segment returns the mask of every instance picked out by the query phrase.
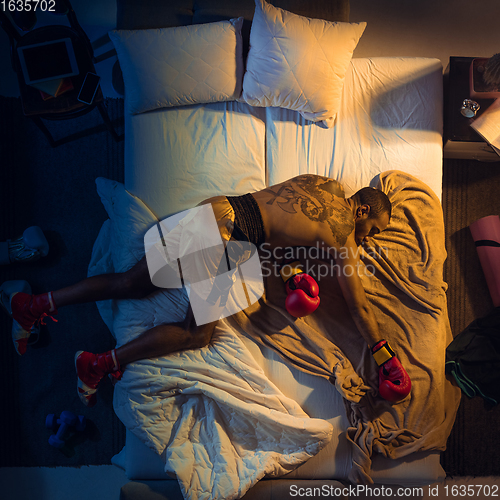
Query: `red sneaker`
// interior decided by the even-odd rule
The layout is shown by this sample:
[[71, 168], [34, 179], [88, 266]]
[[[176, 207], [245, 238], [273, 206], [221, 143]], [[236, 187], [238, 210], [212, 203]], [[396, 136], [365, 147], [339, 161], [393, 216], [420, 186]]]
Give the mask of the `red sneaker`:
[[20, 292], [11, 295], [11, 307], [13, 319], [19, 323], [24, 330], [29, 331], [36, 324], [41, 324], [45, 325], [45, 318], [50, 317], [53, 321], [57, 321], [52, 316], [58, 313], [57, 309], [53, 300], [51, 292], [38, 295], [32, 295]]
[[79, 397], [83, 404], [89, 407], [93, 407], [96, 403], [96, 396], [97, 388], [101, 380], [108, 374], [118, 380], [120, 379], [123, 373], [117, 360], [114, 349], [105, 353], [95, 354], [83, 351], [78, 351], [75, 355], [75, 365], [78, 379], [77, 384], [77, 392]]
[[[16, 350], [20, 356], [25, 354], [27, 349], [27, 345], [34, 343], [29, 341], [30, 336], [35, 334], [35, 340], [39, 333], [39, 325], [47, 314], [42, 314], [37, 317], [28, 319], [34, 315], [29, 305], [30, 300], [35, 303], [35, 309], [40, 306], [43, 301], [43, 296], [31, 296], [31, 288], [27, 282], [23, 280], [5, 281], [0, 287], [0, 304], [13, 320], [12, 329], [12, 337]], [[42, 300], [38, 299], [33, 300], [34, 297], [42, 297]], [[57, 314], [55, 307], [51, 314]]]

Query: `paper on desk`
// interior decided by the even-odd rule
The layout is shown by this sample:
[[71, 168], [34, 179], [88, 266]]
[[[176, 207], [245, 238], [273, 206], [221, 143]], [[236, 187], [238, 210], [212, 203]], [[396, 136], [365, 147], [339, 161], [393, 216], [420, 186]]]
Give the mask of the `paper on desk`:
[[496, 153], [500, 155], [500, 99], [496, 99], [480, 116], [471, 123], [471, 126], [492, 146]]

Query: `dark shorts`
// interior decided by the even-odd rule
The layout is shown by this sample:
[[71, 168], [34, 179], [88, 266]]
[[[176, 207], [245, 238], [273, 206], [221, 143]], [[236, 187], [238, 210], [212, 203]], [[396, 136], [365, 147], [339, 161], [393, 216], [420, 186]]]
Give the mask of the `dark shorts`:
[[259, 207], [255, 199], [252, 194], [247, 194], [242, 196], [230, 197], [226, 197], [227, 201], [233, 209], [234, 213], [234, 228], [232, 234], [233, 238], [240, 241], [247, 241], [254, 244], [257, 248], [265, 242], [265, 235], [263, 221]]

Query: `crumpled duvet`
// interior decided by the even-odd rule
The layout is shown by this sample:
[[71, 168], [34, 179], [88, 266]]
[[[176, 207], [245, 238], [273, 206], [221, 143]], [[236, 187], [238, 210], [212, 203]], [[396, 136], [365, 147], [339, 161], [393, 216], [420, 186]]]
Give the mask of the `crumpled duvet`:
[[[320, 451], [332, 438], [332, 426], [327, 421], [309, 418], [297, 403], [283, 395], [266, 377], [234, 330], [223, 319], [217, 327], [211, 344], [205, 348], [181, 352], [165, 357], [145, 360], [128, 365], [121, 380], [114, 387], [114, 410], [124, 425], [149, 447], [159, 454], [165, 462], [165, 471], [176, 476], [185, 499], [228, 499], [239, 498], [262, 477], [282, 475], [289, 472]], [[110, 217], [104, 224], [94, 246], [88, 275], [125, 270], [143, 255], [143, 235], [155, 220], [153, 215], [142, 202], [125, 191], [122, 184], [104, 179], [97, 179], [98, 193]], [[160, 291], [143, 300], [106, 301], [98, 303], [101, 315], [121, 345], [153, 326], [182, 319], [187, 307], [186, 294], [179, 290], [174, 293]]]
[[285, 397], [267, 379], [237, 335], [222, 321], [211, 344], [205, 348], [188, 351], [153, 360], [147, 360], [131, 365], [115, 388], [114, 407], [118, 416], [129, 430], [164, 458], [166, 472], [177, 476], [184, 498], [189, 499], [228, 499], [239, 498], [253, 485], [265, 475], [276, 476], [287, 473], [318, 452], [331, 438], [332, 426], [324, 420], [309, 418], [295, 402]]

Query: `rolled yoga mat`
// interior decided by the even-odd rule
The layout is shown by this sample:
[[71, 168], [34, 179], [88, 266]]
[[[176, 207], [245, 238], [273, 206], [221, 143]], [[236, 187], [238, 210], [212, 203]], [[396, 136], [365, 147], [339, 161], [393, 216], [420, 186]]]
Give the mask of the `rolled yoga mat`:
[[500, 216], [496, 215], [492, 215], [479, 219], [469, 226], [486, 280], [490, 295], [492, 299], [494, 307], [500, 306]]

